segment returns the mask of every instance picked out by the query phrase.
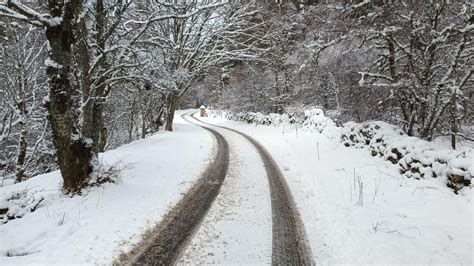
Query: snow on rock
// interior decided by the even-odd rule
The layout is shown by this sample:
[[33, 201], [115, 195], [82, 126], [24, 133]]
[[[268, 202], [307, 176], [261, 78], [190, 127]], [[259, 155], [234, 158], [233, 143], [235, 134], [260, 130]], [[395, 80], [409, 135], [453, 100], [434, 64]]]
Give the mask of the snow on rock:
[[359, 123], [350, 122], [345, 124], [342, 130], [341, 139], [345, 146], [349, 147], [364, 148], [369, 150], [373, 156], [379, 156], [397, 166], [401, 174], [409, 178], [421, 179], [426, 178], [440, 178], [456, 191], [465, 186], [469, 186], [474, 175], [474, 150], [467, 148], [456, 150], [442, 148], [430, 142], [406, 135], [402, 130], [395, 126], [379, 121], [369, 121], [371, 122]]

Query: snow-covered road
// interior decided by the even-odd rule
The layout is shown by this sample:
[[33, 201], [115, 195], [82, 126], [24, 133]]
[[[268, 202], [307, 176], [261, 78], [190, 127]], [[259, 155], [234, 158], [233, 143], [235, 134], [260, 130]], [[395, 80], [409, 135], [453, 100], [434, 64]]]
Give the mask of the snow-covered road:
[[[306, 265], [313, 264], [313, 259], [311, 254], [311, 250], [307, 242], [306, 232], [293, 198], [292, 194], [278, 165], [264, 146], [250, 136], [234, 129], [214, 125], [195, 118], [200, 123], [217, 128], [222, 131], [230, 131], [229, 139], [237, 136], [243, 138], [252, 145], [253, 152], [258, 152], [260, 159], [263, 163], [266, 178], [268, 183], [271, 202], [272, 230], [272, 264], [295, 265]], [[236, 151], [244, 156], [248, 156], [249, 152], [240, 150], [240, 146], [236, 146]]]
[[[181, 116], [184, 120], [203, 128], [212, 134], [217, 140], [217, 152], [204, 174], [157, 227], [128, 255], [121, 262], [130, 262], [137, 265], [146, 264], [171, 264], [175, 262], [186, 245], [191, 241], [180, 263], [233, 263], [238, 264], [247, 263], [297, 265], [309, 265], [313, 262], [304, 227], [285, 179], [278, 166], [264, 147], [253, 138], [236, 130], [217, 126], [203, 122], [190, 114]], [[228, 151], [232, 150], [232, 158], [228, 159]], [[227, 174], [228, 164], [232, 170]], [[201, 225], [196, 235], [194, 233], [199, 225]], [[224, 167], [214, 167], [215, 163]], [[219, 189], [224, 182], [222, 191]]]
[[181, 263], [200, 264], [221, 264], [225, 263], [236, 264], [271, 264], [272, 238], [272, 225], [270, 193], [264, 165], [254, 147], [244, 138], [226, 130], [216, 129], [223, 135], [229, 144], [230, 154], [230, 162], [229, 171], [220, 193], [203, 222], [200, 228], [188, 247], [182, 258]]

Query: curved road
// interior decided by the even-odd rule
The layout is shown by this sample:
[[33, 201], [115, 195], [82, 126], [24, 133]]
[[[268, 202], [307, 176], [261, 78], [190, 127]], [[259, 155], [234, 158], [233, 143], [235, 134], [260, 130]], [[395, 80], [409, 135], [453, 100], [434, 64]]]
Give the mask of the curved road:
[[191, 116], [196, 122], [193, 122], [186, 118], [184, 113], [181, 118], [203, 128], [211, 133], [217, 139], [217, 151], [214, 159], [207, 168], [203, 175], [170, 212], [164, 218], [157, 227], [147, 233], [143, 241], [133, 250], [128, 254], [124, 254], [117, 264], [148, 265], [165, 265], [176, 264], [181, 255], [199, 227], [219, 192], [227, 173], [229, 162], [229, 150], [227, 142], [221, 134], [208, 126], [215, 127], [231, 131], [244, 137], [254, 146], [263, 161], [270, 188], [272, 216], [272, 265], [309, 265], [314, 264], [308, 243], [305, 230], [290, 190], [283, 175], [274, 160], [265, 148], [253, 138], [237, 130], [207, 123]]
[[272, 265], [308, 265], [315, 264], [312, 258], [311, 251], [307, 239], [305, 230], [295, 203], [290, 190], [283, 175], [275, 161], [265, 148], [257, 141], [246, 134], [231, 128], [210, 124], [191, 116], [195, 120], [203, 124], [228, 130], [240, 135], [247, 139], [257, 150], [264, 164], [270, 188], [272, 212]]

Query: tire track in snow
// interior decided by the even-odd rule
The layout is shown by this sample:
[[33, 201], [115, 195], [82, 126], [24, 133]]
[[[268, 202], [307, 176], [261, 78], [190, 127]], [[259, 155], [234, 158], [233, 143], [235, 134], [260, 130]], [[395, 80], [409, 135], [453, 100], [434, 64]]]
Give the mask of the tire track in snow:
[[246, 134], [231, 128], [211, 124], [190, 116], [201, 123], [231, 131], [242, 136], [252, 143], [257, 150], [263, 162], [265, 167], [270, 188], [272, 212], [272, 265], [310, 265], [315, 264], [312, 256], [310, 247], [308, 243], [304, 226], [290, 190], [282, 173], [274, 160], [267, 150], [257, 141], [253, 138]]
[[266, 177], [265, 167], [254, 147], [247, 139], [230, 131], [218, 129], [227, 141], [229, 145], [230, 155], [230, 163], [227, 175], [221, 188], [220, 192], [201, 225], [181, 257], [178, 265], [263, 265], [271, 265], [272, 241], [272, 220], [270, 191]]
[[[229, 162], [229, 149], [226, 141], [221, 134], [210, 128], [200, 125], [198, 125], [211, 133], [217, 141], [217, 151], [213, 160], [199, 179], [170, 212], [168, 212], [158, 226], [149, 232], [138, 246], [128, 254], [122, 256], [117, 264], [146, 265], [169, 265], [177, 263], [182, 253], [199, 227], [219, 192], [227, 173]], [[188, 119], [183, 116], [187, 115], [183, 113], [182, 118], [191, 123]]]

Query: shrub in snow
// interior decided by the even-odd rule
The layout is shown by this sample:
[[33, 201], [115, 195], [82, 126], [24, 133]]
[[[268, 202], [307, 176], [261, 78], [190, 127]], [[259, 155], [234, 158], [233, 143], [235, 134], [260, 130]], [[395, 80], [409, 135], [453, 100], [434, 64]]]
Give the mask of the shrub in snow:
[[0, 200], [0, 223], [2, 224], [6, 223], [10, 220], [17, 219], [22, 217], [28, 213], [33, 212], [41, 206], [41, 204], [45, 198], [41, 195], [37, 194], [26, 189], [12, 192], [11, 193], [3, 196]]
[[100, 162], [95, 167], [94, 171], [86, 181], [82, 184], [81, 188], [86, 189], [86, 190], [80, 192], [79, 195], [86, 191], [86, 194], [88, 188], [99, 187], [103, 185], [108, 183], [115, 184], [120, 181], [120, 175], [123, 170], [127, 167], [119, 163], [112, 165], [107, 165]]
[[303, 121], [302, 125], [304, 129], [315, 130], [319, 132], [320, 133], [324, 133], [322, 132], [327, 131], [336, 127], [336, 126], [333, 120], [325, 116], [324, 111], [320, 109], [315, 108], [305, 111], [304, 114], [305, 119]]
[[294, 126], [300, 127], [304, 130], [312, 132], [317, 132], [321, 133], [334, 132], [334, 130], [329, 130], [330, 128], [335, 130], [336, 126], [333, 120], [325, 116], [324, 111], [317, 108], [307, 110], [303, 113], [279, 114], [274, 113], [266, 115], [259, 112], [241, 112], [234, 114], [229, 112], [212, 110], [209, 114], [212, 118], [217, 116], [232, 120], [246, 122], [246, 123], [258, 125], [265, 125], [282, 126], [284, 127], [293, 125]]
[[397, 166], [402, 174], [407, 177], [415, 179], [445, 177], [448, 185], [457, 191], [463, 187], [470, 185], [474, 172], [474, 153], [472, 149], [459, 150], [441, 149], [430, 142], [406, 135], [402, 130], [395, 126], [379, 121], [372, 122], [358, 123], [350, 122], [345, 124], [342, 130], [341, 139], [345, 146], [349, 147], [364, 148], [368, 148], [373, 156], [379, 156]]

